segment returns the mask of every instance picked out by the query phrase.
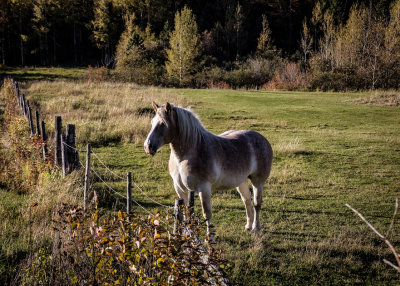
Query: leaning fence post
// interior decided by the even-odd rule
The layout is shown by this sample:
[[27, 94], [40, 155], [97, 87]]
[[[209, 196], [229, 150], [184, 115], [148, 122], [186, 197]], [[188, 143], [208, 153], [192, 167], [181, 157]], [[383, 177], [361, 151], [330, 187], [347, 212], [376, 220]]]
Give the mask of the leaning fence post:
[[62, 124], [62, 120], [61, 116], [55, 116], [55, 128], [54, 126], [55, 132], [55, 164], [59, 166], [61, 166], [62, 162], [61, 153], [61, 134]]
[[34, 135], [33, 118], [32, 120], [32, 110], [30, 106], [28, 108], [28, 118], [29, 124], [31, 135]]
[[131, 194], [131, 185], [132, 181], [131, 176], [131, 172], [128, 172], [127, 175], [127, 214], [131, 214], [132, 209], [131, 208], [131, 201], [132, 203]]
[[38, 110], [35, 111], [36, 125], [36, 134], [40, 136], [41, 135], [40, 128], [40, 123], [39, 114]]
[[178, 199], [175, 199], [174, 213], [174, 221], [173, 234], [176, 234], [179, 225], [182, 220], [183, 216], [182, 211], [182, 207], [184, 204], [184, 200], [180, 198], [176, 198]]
[[91, 145], [89, 144], [87, 144], [86, 164], [85, 174], [84, 191], [84, 210], [87, 210], [88, 204], [88, 199], [89, 183], [90, 165], [90, 161]]
[[43, 121], [41, 121], [41, 130], [42, 134], [43, 148], [43, 159], [46, 160], [48, 150], [47, 145], [47, 134], [45, 128], [45, 122]]
[[64, 178], [69, 172], [68, 171], [68, 154], [66, 144], [65, 146], [66, 140], [66, 136], [67, 135], [63, 134], [61, 136], [61, 148], [62, 166], [62, 170]]

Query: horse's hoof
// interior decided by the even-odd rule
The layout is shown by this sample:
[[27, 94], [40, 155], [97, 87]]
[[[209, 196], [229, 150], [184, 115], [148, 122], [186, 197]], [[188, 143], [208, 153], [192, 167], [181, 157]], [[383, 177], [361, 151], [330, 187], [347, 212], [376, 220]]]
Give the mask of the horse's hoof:
[[255, 235], [259, 234], [260, 230], [260, 228], [253, 228], [250, 232], [250, 234]]
[[252, 231], [251, 230], [251, 228], [246, 226], [245, 226], [244, 230], [248, 232]]

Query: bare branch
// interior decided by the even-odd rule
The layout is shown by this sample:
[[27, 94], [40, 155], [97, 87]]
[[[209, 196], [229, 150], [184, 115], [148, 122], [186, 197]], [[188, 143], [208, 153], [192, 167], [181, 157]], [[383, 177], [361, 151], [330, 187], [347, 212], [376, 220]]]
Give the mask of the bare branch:
[[[394, 247], [388, 239], [379, 232], [376, 229], [371, 223], [369, 223], [367, 219], [359, 212], [351, 206], [348, 204], [345, 205], [349, 208], [361, 218], [370, 228], [373, 231], [387, 244], [394, 255], [396, 259], [398, 266], [397, 266], [394, 268], [400, 272], [400, 256], [397, 252]], [[391, 263], [390, 262], [386, 260], [388, 262], [384, 262], [388, 264]]]
[[397, 270], [399, 273], [400, 271], [400, 267], [399, 267], [395, 265], [391, 262], [385, 259], [383, 259], [384, 263], [385, 263]]
[[386, 235], [387, 239], [389, 237], [392, 231], [394, 224], [395, 219], [397, 215], [398, 211], [399, 204], [398, 203], [398, 198], [396, 198], [395, 204], [395, 208], [391, 223]]

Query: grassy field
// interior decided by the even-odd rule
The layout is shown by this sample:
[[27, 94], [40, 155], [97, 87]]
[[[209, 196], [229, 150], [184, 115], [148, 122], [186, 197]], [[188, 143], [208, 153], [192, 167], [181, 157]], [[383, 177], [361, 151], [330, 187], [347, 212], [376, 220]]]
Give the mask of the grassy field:
[[[55, 115], [63, 115], [63, 124], [76, 123], [78, 145], [82, 150], [87, 142], [95, 144], [94, 152], [115, 172], [123, 177], [130, 170], [136, 183], [153, 198], [171, 206], [175, 197], [172, 183], [167, 170], [170, 149], [166, 146], [154, 157], [147, 157], [142, 149], [143, 141], [150, 126], [151, 113], [147, 112], [152, 100], [162, 103], [169, 101], [183, 106], [191, 105], [199, 115], [205, 127], [213, 133], [220, 133], [229, 129], [252, 129], [261, 133], [270, 141], [275, 155], [271, 176], [266, 185], [261, 220], [263, 231], [258, 237], [251, 236], [243, 231], [246, 219], [244, 207], [236, 190], [231, 190], [214, 193], [212, 203], [214, 219], [218, 240], [217, 248], [224, 249], [226, 258], [234, 264], [230, 278], [236, 285], [400, 285], [400, 276], [381, 261], [385, 258], [394, 261], [389, 250], [344, 204], [349, 203], [364, 214], [379, 230], [385, 233], [392, 217], [394, 202], [400, 191], [400, 107], [368, 105], [369, 93], [336, 93], [169, 89], [137, 86], [133, 84], [105, 82], [99, 83], [88, 83], [81, 80], [70, 81], [69, 75], [65, 79], [56, 71], [57, 81], [31, 81], [29, 74], [21, 77], [23, 88], [28, 97], [41, 111], [51, 130]], [[114, 177], [95, 160], [94, 169], [104, 176], [113, 188], [124, 193], [124, 182]], [[123, 207], [123, 203], [107, 195], [100, 195], [100, 205], [111, 210]], [[158, 207], [137, 191], [132, 196], [151, 211]], [[391, 240], [399, 245], [400, 241], [400, 230], [397, 222]], [[104, 185], [96, 184], [93, 189], [103, 194]], [[196, 212], [200, 214], [199, 202], [196, 197]]]

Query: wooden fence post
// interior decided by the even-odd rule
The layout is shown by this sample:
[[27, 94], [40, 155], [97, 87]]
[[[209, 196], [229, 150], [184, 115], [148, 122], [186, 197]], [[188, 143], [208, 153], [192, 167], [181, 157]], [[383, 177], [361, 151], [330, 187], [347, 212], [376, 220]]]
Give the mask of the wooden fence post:
[[79, 168], [79, 155], [77, 150], [76, 149], [76, 140], [75, 125], [73, 124], [67, 124], [66, 129], [66, 141], [69, 146], [67, 146], [68, 158], [68, 163], [69, 173], [73, 171], [74, 170]]
[[87, 144], [86, 164], [85, 176], [84, 189], [84, 210], [87, 210], [88, 204], [88, 199], [89, 183], [90, 165], [90, 161], [91, 145], [89, 144]]
[[183, 218], [182, 209], [183, 204], [184, 206], [184, 200], [180, 198], [176, 198], [178, 199], [175, 199], [174, 214], [174, 221], [173, 234], [177, 234], [176, 233], [178, 230], [179, 225]]
[[25, 115], [28, 120], [29, 120], [29, 110], [30, 104], [29, 100], [26, 100], [26, 114]]
[[131, 187], [132, 181], [131, 176], [131, 172], [128, 172], [127, 175], [127, 214], [131, 214], [132, 212], [131, 205], [132, 201], [131, 194]]
[[67, 135], [63, 134], [61, 136], [61, 148], [62, 166], [62, 170], [64, 178], [69, 172], [68, 165], [68, 157], [67, 146], [63, 143], [66, 143], [66, 136]]
[[190, 218], [193, 215], [194, 211], [194, 206], [195, 192], [193, 191], [189, 191], [189, 198], [188, 207]]
[[34, 129], [33, 125], [32, 112], [30, 105], [28, 108], [28, 118], [29, 124], [31, 135], [34, 135]]
[[35, 111], [36, 125], [36, 134], [40, 136], [41, 135], [40, 126], [40, 121], [39, 114], [38, 110]]
[[24, 116], [26, 116], [27, 113], [26, 102], [25, 94], [22, 94], [22, 111]]
[[54, 126], [55, 132], [55, 165], [60, 166], [62, 165], [61, 150], [61, 134], [62, 124], [62, 120], [61, 116], [55, 116], [55, 128]]
[[47, 134], [45, 128], [45, 122], [43, 121], [41, 121], [41, 128], [43, 144], [44, 144], [43, 147], [43, 159], [46, 160], [48, 151], [47, 144]]

